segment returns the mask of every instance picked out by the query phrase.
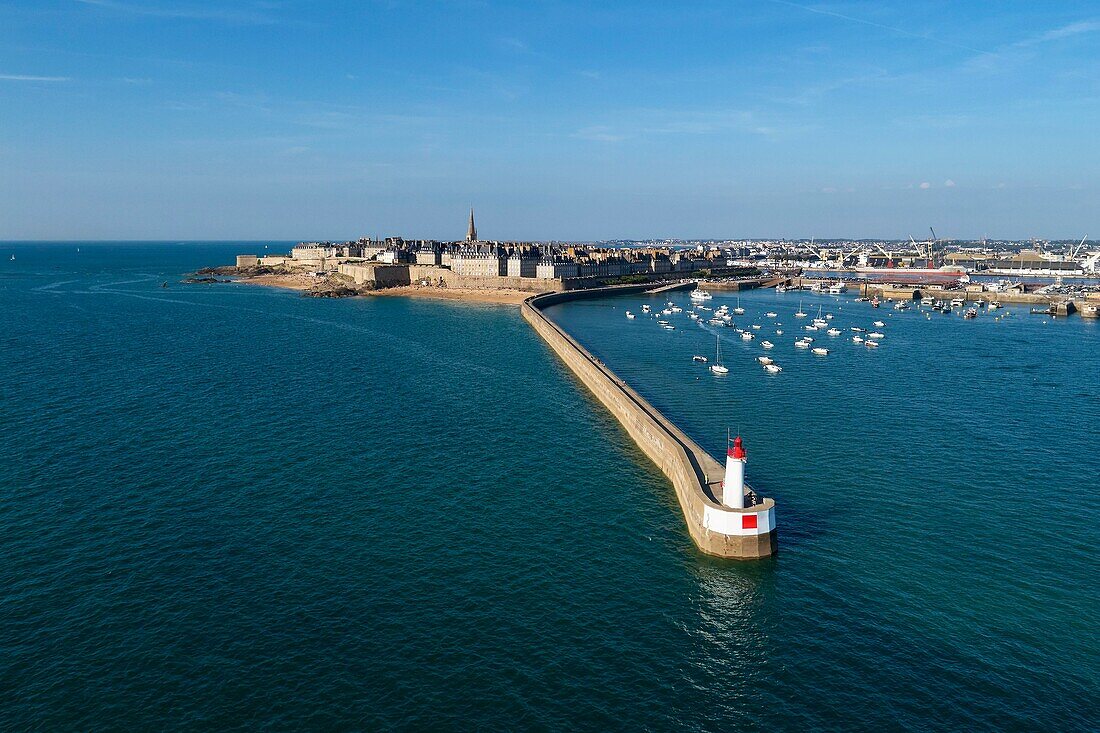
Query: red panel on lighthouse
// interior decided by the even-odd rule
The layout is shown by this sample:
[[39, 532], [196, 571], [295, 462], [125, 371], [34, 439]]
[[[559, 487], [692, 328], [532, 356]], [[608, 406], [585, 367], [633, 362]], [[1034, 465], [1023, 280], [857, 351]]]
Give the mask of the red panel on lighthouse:
[[758, 518], [756, 514], [746, 514], [742, 516], [742, 529], [754, 529], [758, 527], [757, 522]]

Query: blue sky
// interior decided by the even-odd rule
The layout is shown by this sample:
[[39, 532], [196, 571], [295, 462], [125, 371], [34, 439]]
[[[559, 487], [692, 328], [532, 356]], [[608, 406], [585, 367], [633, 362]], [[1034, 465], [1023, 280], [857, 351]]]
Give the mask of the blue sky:
[[622, 237], [858, 236], [898, 238], [935, 228], [944, 237], [1100, 237], [1100, 4], [1048, 2], [621, 2], [333, 1], [0, 0], [0, 239], [206, 238], [293, 239], [386, 235], [462, 237], [468, 206], [476, 206], [481, 235], [494, 238], [583, 239]]

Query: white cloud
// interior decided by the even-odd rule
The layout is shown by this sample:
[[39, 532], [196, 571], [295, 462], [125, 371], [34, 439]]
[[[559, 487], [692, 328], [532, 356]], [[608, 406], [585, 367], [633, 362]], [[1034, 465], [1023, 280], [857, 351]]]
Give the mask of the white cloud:
[[1050, 30], [1014, 44], [1019, 47], [1024, 47], [1062, 39], [1086, 33], [1100, 31], [1100, 20], [1088, 20], [1076, 22]]
[[38, 82], [66, 82], [71, 81], [71, 77], [47, 76], [26, 75], [8, 74], [0, 74], [0, 80], [13, 81]]
[[625, 136], [614, 132], [611, 127], [603, 126], [591, 126], [578, 130], [571, 136], [580, 139], [601, 142], [618, 142], [624, 140]]

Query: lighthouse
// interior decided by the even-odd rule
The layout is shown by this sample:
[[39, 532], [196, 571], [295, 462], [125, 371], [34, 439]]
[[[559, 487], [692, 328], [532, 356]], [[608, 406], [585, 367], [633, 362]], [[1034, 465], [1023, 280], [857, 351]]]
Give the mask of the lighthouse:
[[745, 486], [744, 475], [746, 459], [746, 453], [743, 447], [741, 436], [736, 436], [732, 446], [728, 446], [722, 496], [724, 506], [736, 509], [743, 509], [745, 505]]

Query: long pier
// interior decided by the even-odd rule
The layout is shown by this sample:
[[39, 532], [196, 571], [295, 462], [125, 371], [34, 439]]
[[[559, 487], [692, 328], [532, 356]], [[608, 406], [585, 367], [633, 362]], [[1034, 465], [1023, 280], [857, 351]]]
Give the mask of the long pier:
[[535, 295], [525, 300], [520, 308], [524, 318], [586, 387], [616, 417], [639, 447], [662, 471], [672, 483], [691, 538], [702, 553], [725, 558], [754, 559], [769, 556], [777, 551], [774, 502], [771, 498], [753, 498], [757, 502], [740, 510], [722, 505], [722, 486], [723, 468], [718, 462], [548, 317], [542, 309], [563, 302], [621, 294], [689, 289], [695, 287], [693, 282], [655, 288], [651, 285], [629, 285]]

